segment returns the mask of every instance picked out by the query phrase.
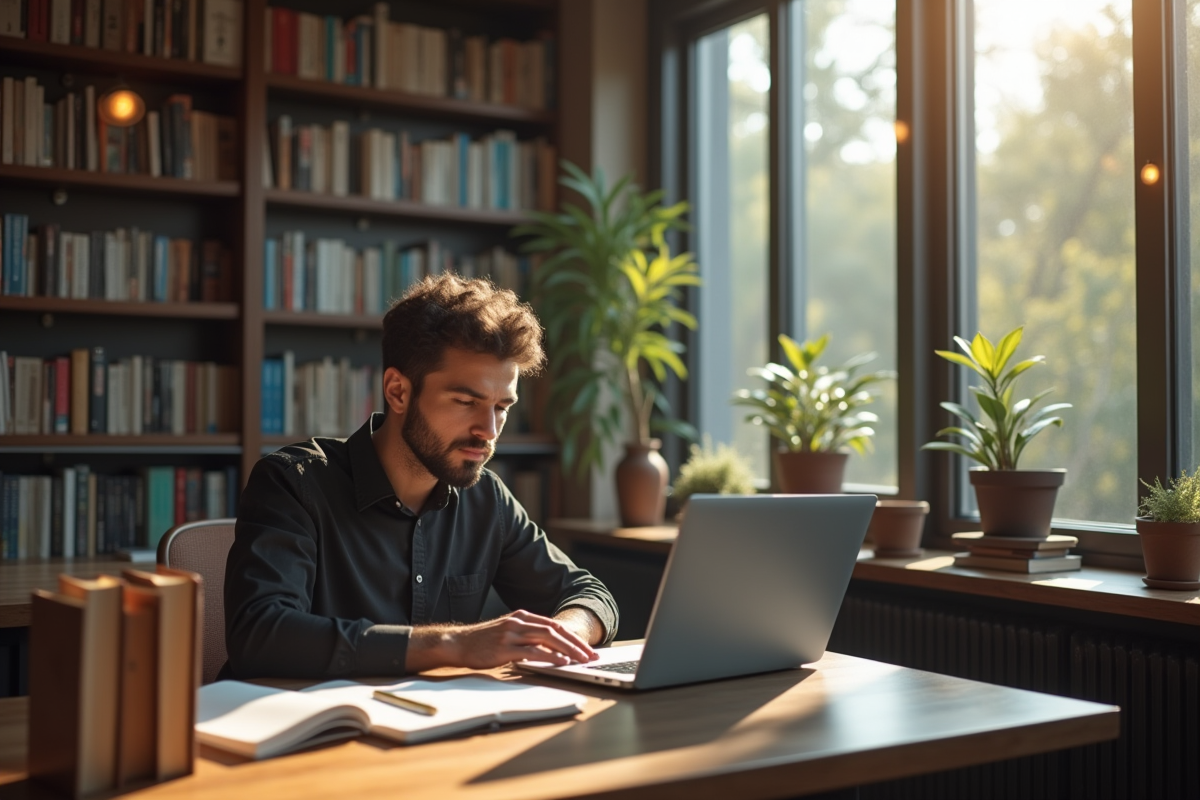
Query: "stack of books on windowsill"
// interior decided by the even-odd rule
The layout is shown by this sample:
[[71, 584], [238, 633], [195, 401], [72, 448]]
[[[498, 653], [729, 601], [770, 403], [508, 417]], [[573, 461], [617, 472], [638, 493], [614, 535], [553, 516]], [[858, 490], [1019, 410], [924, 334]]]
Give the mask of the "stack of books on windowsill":
[[1077, 537], [1065, 535], [1050, 535], [1044, 539], [987, 535], [979, 532], [953, 534], [955, 543], [966, 548], [968, 553], [955, 556], [955, 566], [976, 569], [991, 569], [1031, 574], [1036, 573], [1074, 571], [1081, 569], [1081, 556], [1069, 554], [1069, 549], [1078, 543]]

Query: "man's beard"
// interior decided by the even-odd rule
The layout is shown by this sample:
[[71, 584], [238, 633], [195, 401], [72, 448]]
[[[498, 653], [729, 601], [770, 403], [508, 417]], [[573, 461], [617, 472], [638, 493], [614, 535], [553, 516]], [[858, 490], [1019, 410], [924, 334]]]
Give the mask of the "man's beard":
[[[474, 437], [457, 440], [444, 447], [424, 416], [420, 412], [414, 398], [404, 422], [401, 433], [410, 450], [424, 468], [439, 481], [460, 489], [472, 487], [480, 479], [483, 467], [494, 453], [494, 443]], [[463, 447], [486, 450], [487, 455], [480, 461], [456, 460], [455, 451]]]

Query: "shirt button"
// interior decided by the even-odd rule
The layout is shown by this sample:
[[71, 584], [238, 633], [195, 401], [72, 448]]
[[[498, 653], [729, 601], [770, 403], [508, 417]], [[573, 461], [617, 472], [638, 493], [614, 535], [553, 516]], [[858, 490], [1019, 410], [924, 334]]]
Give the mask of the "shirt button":
[[423, 581], [423, 576], [418, 574], [415, 579], [417, 583], [422, 583]]
[[398, 508], [403, 508], [402, 503], [398, 500], [395, 501], [395, 506]]

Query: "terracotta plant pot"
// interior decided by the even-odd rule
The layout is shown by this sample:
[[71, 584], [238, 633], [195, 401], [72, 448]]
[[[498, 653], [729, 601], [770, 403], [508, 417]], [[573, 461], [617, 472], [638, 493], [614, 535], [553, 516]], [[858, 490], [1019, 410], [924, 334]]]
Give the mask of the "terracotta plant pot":
[[875, 556], [880, 557], [900, 557], [917, 556], [923, 552], [920, 547], [926, 517], [929, 511], [929, 504], [924, 501], [886, 499], [878, 501], [868, 529], [867, 536], [874, 544]]
[[619, 511], [622, 527], [635, 527], [659, 525], [663, 523], [669, 475], [668, 465], [659, 453], [661, 441], [655, 438], [645, 443], [626, 443], [625, 456], [616, 466], [616, 483]]
[[777, 450], [775, 454], [777, 471], [781, 494], [837, 494], [842, 492], [842, 485], [848, 454], [804, 451], [800, 452]]
[[1136, 523], [1147, 575], [1143, 580], [1153, 588], [1186, 590], [1200, 588], [1200, 523], [1172, 522], [1159, 522], [1138, 516]]
[[982, 468], [971, 468], [970, 479], [975, 491], [981, 519], [981, 528], [984, 534], [1031, 538], [1045, 538], [1051, 534], [1051, 522], [1058, 488], [1064, 483], [1066, 469], [1040, 471], [1014, 470], [993, 471]]

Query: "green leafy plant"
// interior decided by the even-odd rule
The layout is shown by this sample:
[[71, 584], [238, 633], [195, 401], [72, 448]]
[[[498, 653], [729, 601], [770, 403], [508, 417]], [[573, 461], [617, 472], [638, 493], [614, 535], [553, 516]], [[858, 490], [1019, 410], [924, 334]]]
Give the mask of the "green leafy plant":
[[749, 462], [737, 453], [733, 447], [720, 443], [713, 447], [710, 437], [705, 436], [703, 445], [693, 443], [690, 447], [690, 457], [681, 467], [673, 487], [672, 496], [682, 505], [691, 495], [700, 493], [723, 494], [753, 494], [755, 490], [753, 473]]
[[875, 358], [875, 353], [860, 354], [841, 366], [833, 369], [815, 364], [830, 342], [830, 334], [800, 344], [782, 333], [778, 340], [791, 367], [771, 362], [764, 368], [751, 368], [747, 374], [764, 379], [767, 389], [739, 390], [735, 395], [733, 403], [753, 409], [745, 421], [767, 427], [773, 437], [790, 451], [837, 452], [849, 448], [861, 454], [871, 447], [874, 430], [867, 424], [877, 421], [877, 414], [859, 409], [875, 399], [871, 385], [896, 377], [893, 371], [880, 371], [858, 374], [860, 368]]
[[1008, 332], [995, 346], [980, 331], [970, 343], [957, 335], [954, 340], [964, 354], [939, 350], [935, 352], [944, 359], [971, 369], [983, 379], [984, 385], [969, 387], [984, 415], [978, 417], [959, 403], [941, 402], [941, 406], [963, 420], [967, 425], [942, 428], [936, 435], [959, 438], [959, 442], [929, 442], [922, 449], [949, 451], [965, 456], [992, 470], [1016, 470], [1022, 452], [1033, 437], [1050, 426], [1062, 427], [1064, 420], [1055, 413], [1072, 406], [1068, 403], [1051, 404], [1035, 411], [1037, 404], [1053, 390], [1047, 389], [1030, 398], [1014, 400], [1014, 380], [1024, 372], [1046, 360], [1040, 354], [1018, 362], [1006, 369], [1023, 337], [1023, 326]]
[[590, 175], [565, 160], [560, 184], [584, 198], [587, 208], [564, 202], [561, 213], [531, 212], [531, 221], [516, 227], [512, 235], [528, 237], [521, 250], [547, 256], [533, 274], [533, 296], [546, 329], [552, 385], [547, 409], [561, 444], [564, 468], [574, 465], [580, 475], [591, 465], [603, 467], [604, 445], [631, 441], [646, 443], [654, 432], [673, 432], [694, 439], [693, 427], [672, 417], [661, 387], [671, 373], [681, 379], [687, 378], [683, 344], [667, 335], [674, 322], [694, 330], [697, 319], [679, 306], [683, 287], [700, 285], [696, 264], [689, 253], [672, 256], [665, 239], [666, 231], [683, 227], [687, 203], [661, 206], [662, 192], [641, 193], [626, 175], [609, 190], [601, 169]]
[[1153, 485], [1142, 480], [1143, 485], [1149, 490], [1149, 494], [1141, 500], [1138, 510], [1140, 516], [1156, 522], [1178, 522], [1187, 523], [1200, 522], [1200, 467], [1189, 476], [1186, 470], [1182, 471], [1180, 477], [1169, 482], [1165, 488], [1157, 477]]

